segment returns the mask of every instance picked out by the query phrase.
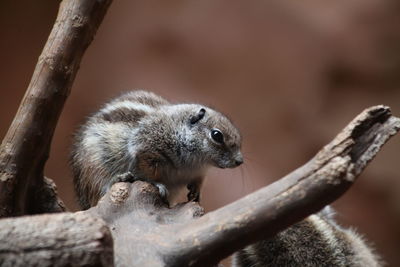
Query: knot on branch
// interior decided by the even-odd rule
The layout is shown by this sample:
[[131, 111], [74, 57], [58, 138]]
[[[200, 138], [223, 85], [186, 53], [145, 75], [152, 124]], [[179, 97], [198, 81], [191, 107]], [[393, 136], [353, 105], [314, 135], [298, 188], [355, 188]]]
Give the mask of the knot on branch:
[[110, 199], [113, 203], [118, 204], [123, 203], [129, 195], [129, 191], [128, 193], [129, 188], [127, 184], [125, 183], [118, 183], [111, 188]]

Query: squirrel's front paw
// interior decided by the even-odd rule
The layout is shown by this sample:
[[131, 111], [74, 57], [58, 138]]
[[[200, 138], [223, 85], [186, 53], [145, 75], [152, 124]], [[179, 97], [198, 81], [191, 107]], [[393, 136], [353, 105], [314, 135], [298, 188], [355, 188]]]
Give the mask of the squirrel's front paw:
[[194, 184], [189, 184], [187, 187], [189, 191], [187, 195], [188, 201], [200, 202], [200, 191], [198, 187]]
[[128, 171], [128, 172], [120, 174], [115, 176], [105, 185], [103, 187], [101, 191], [101, 195], [104, 195], [115, 183], [124, 182], [128, 182], [132, 183], [136, 180], [134, 176], [131, 172]]
[[115, 176], [114, 181], [114, 183], [123, 182], [128, 182], [132, 183], [136, 180], [133, 174], [129, 171], [128, 172]]
[[152, 182], [153, 185], [157, 187], [160, 195], [162, 199], [165, 203], [168, 203], [168, 197], [169, 193], [168, 190], [165, 185], [164, 185], [160, 183]]

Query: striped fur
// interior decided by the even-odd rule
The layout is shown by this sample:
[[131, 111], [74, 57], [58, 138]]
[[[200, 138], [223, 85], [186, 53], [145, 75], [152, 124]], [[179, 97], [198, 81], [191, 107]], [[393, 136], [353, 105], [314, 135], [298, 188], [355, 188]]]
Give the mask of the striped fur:
[[[189, 184], [193, 183], [200, 187], [206, 171], [210, 166], [216, 166], [221, 168], [234, 167], [237, 160], [242, 158], [240, 151], [241, 137], [235, 126], [222, 114], [206, 106], [195, 104], [171, 104], [166, 100], [152, 93], [144, 91], [134, 91], [125, 94], [104, 105], [100, 110], [89, 118], [76, 134], [70, 160], [74, 176], [75, 188], [82, 208], [86, 209], [96, 204], [99, 199], [115, 181], [114, 177], [129, 172], [133, 174], [135, 178], [151, 180], [166, 186], [171, 196], [170, 200]], [[224, 135], [224, 144], [218, 144], [211, 139], [210, 131], [217, 127]], [[197, 114], [202, 109], [206, 110], [204, 117], [196, 123], [191, 123], [191, 118]]]
[[234, 255], [232, 267], [269, 267], [282, 266], [305, 267], [378, 267], [383, 266], [379, 258], [360, 236], [353, 230], [343, 228], [335, 222], [332, 215], [327, 215], [327, 208], [321, 212], [310, 216], [298, 223], [279, 233], [271, 239], [260, 241], [241, 250]]

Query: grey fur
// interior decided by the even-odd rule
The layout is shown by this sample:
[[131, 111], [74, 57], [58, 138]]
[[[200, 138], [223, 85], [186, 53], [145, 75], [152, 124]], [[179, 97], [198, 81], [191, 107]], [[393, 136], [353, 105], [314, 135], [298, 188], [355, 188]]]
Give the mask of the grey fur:
[[[206, 106], [197, 104], [171, 104], [166, 100], [152, 93], [144, 91], [134, 91], [125, 94], [111, 101], [96, 113], [92, 115], [76, 134], [70, 160], [74, 176], [75, 188], [82, 208], [86, 209], [96, 204], [99, 199], [113, 183], [118, 181], [114, 178], [130, 172], [136, 179], [142, 179], [165, 185], [171, 196], [170, 201], [180, 191], [190, 184], [191, 190], [199, 190], [206, 171], [211, 166], [216, 166], [222, 168], [233, 168], [240, 164], [243, 160], [240, 150], [241, 144], [241, 136], [237, 129], [226, 116]], [[210, 133], [213, 128], [219, 129], [224, 135], [224, 144], [219, 144], [212, 139]], [[191, 195], [194, 199], [198, 199], [199, 192], [194, 191]], [[194, 120], [193, 116], [200, 118]]]
[[383, 265], [379, 258], [360, 236], [353, 230], [343, 228], [336, 223], [333, 217], [333, 213], [331, 208], [328, 207], [319, 213], [315, 214], [279, 233], [271, 239], [260, 241], [241, 250], [234, 255], [233, 264], [234, 267], [263, 267], [282, 266], [307, 267], [378, 267]]

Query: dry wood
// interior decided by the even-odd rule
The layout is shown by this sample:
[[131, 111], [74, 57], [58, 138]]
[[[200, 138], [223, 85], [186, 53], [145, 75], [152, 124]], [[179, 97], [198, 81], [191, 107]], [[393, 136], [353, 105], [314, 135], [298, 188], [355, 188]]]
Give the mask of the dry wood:
[[[38, 192], [49, 191], [52, 187], [43, 188], [43, 169], [49, 153], [50, 144], [56, 124], [72, 85], [84, 52], [92, 40], [112, 0], [64, 0], [61, 4], [57, 18], [53, 28], [36, 66], [33, 76], [19, 109], [0, 147], [0, 217], [25, 214], [30, 214], [47, 211], [47, 212], [64, 211], [64, 205], [58, 205], [62, 201], [55, 197], [47, 201], [56, 201], [52, 204], [47, 203], [46, 207], [40, 206], [43, 202], [32, 201], [38, 198]], [[45, 209], [51, 207], [50, 211]]]
[[14, 218], [0, 219], [0, 266], [113, 266], [113, 244], [110, 232], [104, 221], [84, 213], [63, 213], [59, 214], [28, 216]]

